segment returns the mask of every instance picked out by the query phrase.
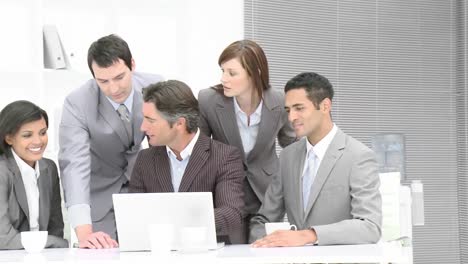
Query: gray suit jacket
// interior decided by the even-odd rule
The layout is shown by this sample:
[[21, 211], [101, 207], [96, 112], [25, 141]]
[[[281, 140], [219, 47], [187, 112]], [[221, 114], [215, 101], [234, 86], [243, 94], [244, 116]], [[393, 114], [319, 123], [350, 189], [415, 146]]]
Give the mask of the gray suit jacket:
[[[67, 207], [79, 204], [87, 204], [91, 206], [91, 217], [94, 224], [104, 218], [112, 210], [112, 194], [121, 192], [122, 186], [129, 180], [136, 156], [141, 147], [141, 143], [144, 135], [140, 130], [142, 119], [142, 88], [162, 80], [160, 76], [133, 72], [132, 85], [135, 90], [131, 115], [133, 131], [133, 141], [129, 140], [124, 126], [118, 114], [98, 86], [93, 78], [67, 96], [64, 103], [61, 123], [59, 129], [59, 135], [60, 151], [58, 156], [65, 199]], [[115, 219], [108, 223], [100, 223], [105, 227], [115, 230]]]
[[[194, 147], [180, 184], [179, 192], [212, 192], [213, 197], [216, 231], [219, 242], [244, 243], [244, 241], [239, 238], [238, 234], [241, 230], [244, 213], [243, 208], [244, 207], [242, 186], [244, 177], [243, 169], [240, 154], [237, 148], [220, 143], [200, 134], [200, 135]], [[169, 157], [165, 146], [158, 146], [143, 150], [139, 153], [133, 172], [129, 188], [129, 192], [174, 192], [172, 180]]]
[[278, 168], [279, 164], [276, 152], [276, 137], [281, 146], [285, 147], [296, 140], [296, 136], [288, 120], [287, 114], [284, 109], [284, 96], [280, 91], [268, 88], [264, 93], [261, 121], [256, 142], [253, 148], [249, 154], [245, 156], [237, 122], [233, 99], [225, 96], [217, 91], [213, 88], [208, 88], [200, 91], [198, 97], [200, 108], [201, 117], [200, 128], [205, 135], [210, 136], [214, 139], [236, 147], [241, 150], [246, 172], [245, 200], [247, 213], [252, 214], [256, 213], [264, 199], [265, 192], [272, 179], [278, 172]]
[[[0, 156], [0, 249], [22, 249], [20, 232], [30, 230], [29, 223], [29, 212], [25, 188], [19, 168], [11, 152], [7, 151], [8, 152]], [[63, 237], [63, 223], [59, 180], [57, 170], [55, 163], [51, 160], [43, 158], [39, 161], [40, 175], [38, 179], [38, 186], [40, 195], [39, 200], [39, 230], [44, 231], [48, 231], [48, 237], [46, 247], [68, 247], [68, 242]]]
[[379, 184], [378, 167], [374, 152], [360, 142], [342, 132], [339, 128], [321, 163], [311, 189], [309, 205], [304, 213], [302, 202], [302, 187], [301, 180], [306, 154], [306, 137], [284, 149], [280, 157], [280, 163], [281, 171], [279, 176], [275, 178], [266, 193], [265, 201], [258, 214], [251, 221], [250, 241], [252, 242], [265, 235], [264, 223], [282, 221], [285, 211], [291, 224], [295, 224], [299, 230], [314, 227], [320, 245], [337, 244], [351, 244], [374, 243], [380, 239], [382, 218], [381, 211], [381, 197], [379, 191]]

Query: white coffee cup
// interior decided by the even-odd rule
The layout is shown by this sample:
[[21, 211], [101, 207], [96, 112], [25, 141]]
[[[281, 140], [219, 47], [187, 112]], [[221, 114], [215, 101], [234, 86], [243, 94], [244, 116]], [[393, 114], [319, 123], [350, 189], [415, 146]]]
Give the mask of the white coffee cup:
[[163, 254], [169, 254], [173, 246], [174, 238], [175, 234], [174, 233], [174, 224], [150, 224], [148, 227], [148, 231], [150, 244], [152, 253]]
[[23, 231], [25, 232], [21, 232], [21, 242], [25, 250], [29, 253], [37, 253], [41, 252], [44, 248], [47, 242], [48, 235], [48, 231]]
[[180, 234], [182, 250], [186, 251], [195, 250], [206, 250], [208, 249], [207, 244], [207, 228], [204, 226], [186, 226], [181, 229]]
[[292, 230], [297, 230], [297, 228], [293, 223], [292, 225], [288, 222], [273, 222], [269, 223], [265, 223], [265, 228], [267, 236], [268, 235], [278, 230], [289, 230], [294, 229]]

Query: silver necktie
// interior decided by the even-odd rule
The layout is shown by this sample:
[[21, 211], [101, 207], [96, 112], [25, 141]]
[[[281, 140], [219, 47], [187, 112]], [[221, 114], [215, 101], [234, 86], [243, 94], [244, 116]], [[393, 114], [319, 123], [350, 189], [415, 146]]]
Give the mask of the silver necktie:
[[124, 104], [120, 104], [117, 110], [118, 114], [119, 113], [121, 120], [128, 122], [130, 122], [129, 112], [127, 108]]
[[313, 151], [311, 149], [306, 160], [307, 164], [306, 165], [307, 167], [304, 173], [302, 181], [303, 201], [304, 211], [307, 209], [311, 188], [315, 178], [317, 169], [316, 167], [317, 163], [317, 157]]

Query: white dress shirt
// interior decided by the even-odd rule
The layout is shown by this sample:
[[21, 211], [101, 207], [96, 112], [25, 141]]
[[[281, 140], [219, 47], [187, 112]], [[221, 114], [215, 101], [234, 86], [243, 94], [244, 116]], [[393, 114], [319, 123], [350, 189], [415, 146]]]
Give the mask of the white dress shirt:
[[174, 190], [174, 192], [178, 192], [180, 184], [191, 155], [194, 147], [198, 139], [200, 134], [200, 130], [198, 128], [195, 135], [187, 146], [180, 153], [182, 160], [178, 160], [176, 155], [167, 145], [166, 148], [170, 162], [171, 173], [171, 177]]
[[314, 174], [315, 176], [328, 148], [333, 139], [336, 134], [337, 130], [337, 127], [334, 123], [331, 131], [314, 146], [307, 140], [306, 141], [307, 150], [306, 161], [305, 163], [303, 172], [302, 177], [304, 177], [304, 173], [306, 172], [308, 166], [307, 161], [309, 156], [309, 152], [313, 150], [315, 154], [316, 158], [315, 163]]
[[23, 182], [27, 198], [28, 207], [29, 215], [29, 221], [30, 231], [39, 231], [39, 222], [38, 224], [39, 216], [39, 189], [37, 183], [37, 181], [40, 175], [39, 162], [35, 162], [35, 169], [30, 166], [17, 155], [13, 149], [11, 149], [15, 160], [19, 168]]
[[[131, 114], [131, 112], [133, 104], [133, 99], [135, 90], [133, 88], [130, 94], [127, 98], [123, 103], [126, 107], [130, 114]], [[117, 111], [118, 107], [122, 104], [114, 102], [112, 99], [106, 96], [107, 100], [111, 103], [115, 111]]]
[[239, 106], [235, 97], [233, 97], [236, 116], [236, 118], [243, 147], [245, 156], [247, 156], [253, 148], [256, 142], [257, 137], [261, 118], [262, 107], [263, 101], [261, 101], [255, 111], [250, 116], [250, 123], [248, 123], [249, 118], [245, 112]]

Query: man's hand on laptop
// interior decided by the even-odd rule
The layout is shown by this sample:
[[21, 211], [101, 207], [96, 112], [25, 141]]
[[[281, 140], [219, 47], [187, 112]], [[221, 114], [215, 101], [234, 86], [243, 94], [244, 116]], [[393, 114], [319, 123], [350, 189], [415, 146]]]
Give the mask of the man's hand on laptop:
[[99, 249], [103, 249], [112, 248], [118, 247], [118, 243], [113, 239], [105, 232], [92, 232], [92, 225], [81, 225], [76, 227], [75, 229], [79, 243], [79, 248]]

